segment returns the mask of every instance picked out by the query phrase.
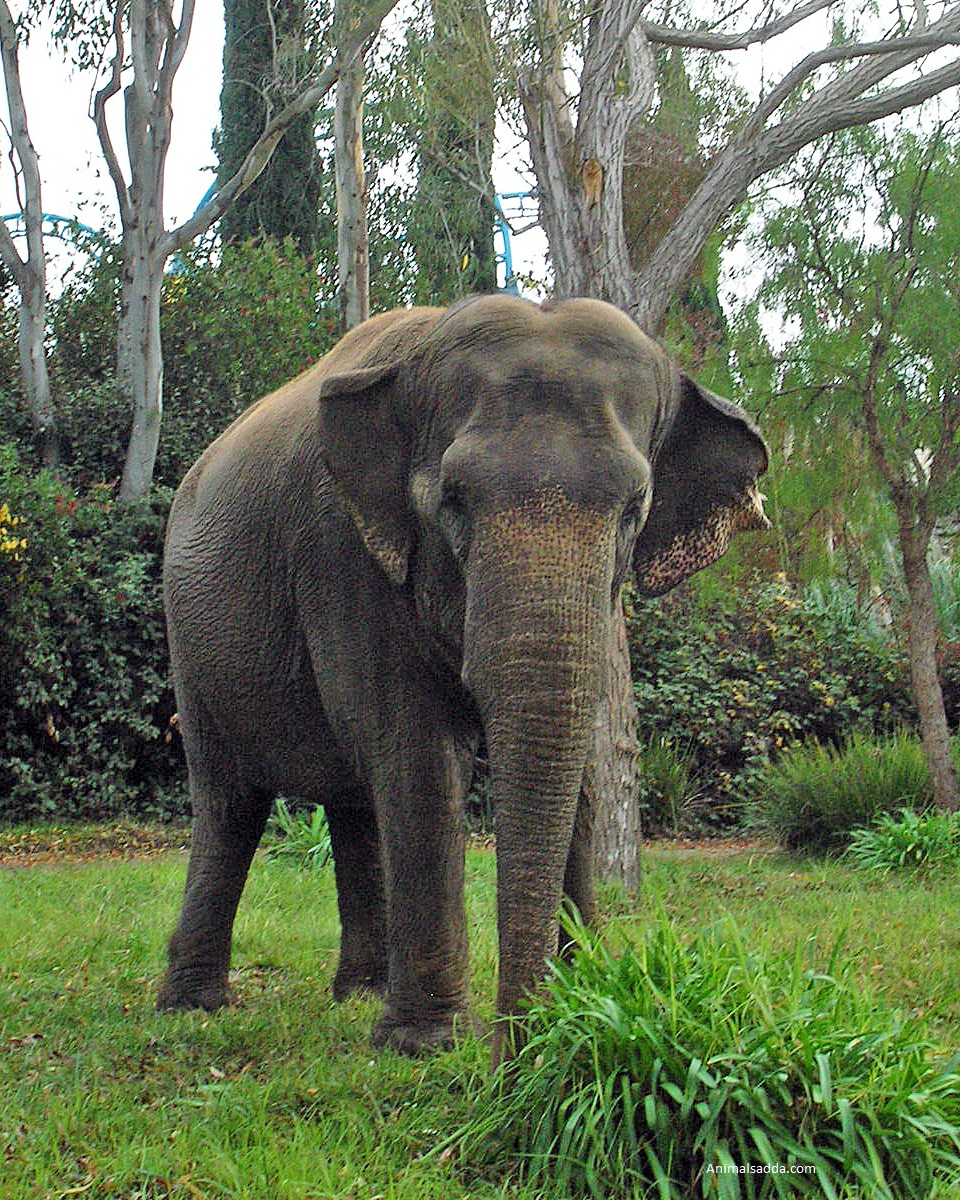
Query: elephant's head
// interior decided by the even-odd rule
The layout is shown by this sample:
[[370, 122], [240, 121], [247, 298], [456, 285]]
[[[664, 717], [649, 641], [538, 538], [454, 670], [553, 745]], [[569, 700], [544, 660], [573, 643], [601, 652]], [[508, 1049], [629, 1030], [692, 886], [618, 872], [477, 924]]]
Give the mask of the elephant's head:
[[511, 1013], [522, 991], [542, 974], [544, 958], [556, 948], [556, 918], [578, 795], [605, 673], [613, 601], [632, 566], [642, 591], [663, 591], [723, 553], [733, 532], [765, 524], [755, 483], [767, 464], [767, 451], [756, 427], [738, 407], [698, 389], [627, 317], [600, 301], [573, 301], [545, 307], [502, 297], [487, 297], [392, 327], [362, 368], [328, 375], [321, 384], [320, 437], [338, 496], [389, 579], [413, 598], [430, 642], [458, 673], [484, 723], [496, 802], [500, 949], [499, 1010]]

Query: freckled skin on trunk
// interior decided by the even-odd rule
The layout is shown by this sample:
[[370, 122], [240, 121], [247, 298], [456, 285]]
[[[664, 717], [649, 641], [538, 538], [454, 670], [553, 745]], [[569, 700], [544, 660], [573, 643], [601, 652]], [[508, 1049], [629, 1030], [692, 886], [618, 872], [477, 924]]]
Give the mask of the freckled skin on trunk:
[[[543, 975], [545, 961], [557, 952], [558, 916], [581, 782], [603, 678], [603, 651], [609, 631], [614, 522], [607, 516], [573, 507], [557, 489], [533, 495], [521, 506], [499, 512], [482, 526], [470, 555], [464, 670], [484, 718], [496, 815], [500, 968], [497, 1011], [504, 1015], [516, 1011], [518, 1001]], [[504, 1052], [502, 1023], [495, 1032], [494, 1060]]]

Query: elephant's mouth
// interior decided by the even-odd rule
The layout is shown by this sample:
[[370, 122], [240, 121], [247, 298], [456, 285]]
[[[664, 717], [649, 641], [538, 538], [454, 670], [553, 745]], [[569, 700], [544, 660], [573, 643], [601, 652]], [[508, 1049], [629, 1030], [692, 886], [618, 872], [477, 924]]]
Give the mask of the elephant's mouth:
[[704, 522], [692, 530], [679, 533], [665, 549], [646, 556], [639, 550], [635, 562], [637, 587], [641, 594], [652, 597], [665, 593], [690, 576], [720, 558], [726, 551], [736, 532], [767, 529], [771, 526], [763, 507], [764, 497], [754, 482], [730, 504], [713, 509]]

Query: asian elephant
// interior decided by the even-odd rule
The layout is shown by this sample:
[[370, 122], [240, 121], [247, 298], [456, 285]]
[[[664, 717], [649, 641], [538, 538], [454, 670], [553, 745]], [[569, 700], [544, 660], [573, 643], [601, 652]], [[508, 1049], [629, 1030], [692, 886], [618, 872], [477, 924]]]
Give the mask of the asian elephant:
[[[386, 992], [375, 1041], [408, 1052], [446, 1042], [468, 1006], [463, 810], [479, 736], [485, 734], [496, 815], [500, 1014], [511, 1014], [558, 945], [558, 911], [564, 889], [577, 902], [590, 849], [574, 833], [582, 778], [605, 678], [612, 607], [631, 568], [641, 592], [661, 593], [723, 553], [733, 533], [766, 525], [756, 481], [768, 464], [759, 430], [740, 408], [697, 387], [625, 316], [602, 301], [574, 300], [541, 306], [506, 296], [486, 296], [445, 309], [419, 308], [376, 316], [350, 333], [321, 362], [248, 410], [211, 445], [185, 477], [172, 506], [165, 550], [164, 593], [172, 665], [195, 821], [185, 894], [158, 1006], [215, 1008], [226, 1001], [232, 925], [249, 866], [277, 792], [324, 805], [329, 822], [342, 933], [334, 997], [365, 986]], [[502, 1021], [494, 1034], [494, 1060], [504, 1051]]]

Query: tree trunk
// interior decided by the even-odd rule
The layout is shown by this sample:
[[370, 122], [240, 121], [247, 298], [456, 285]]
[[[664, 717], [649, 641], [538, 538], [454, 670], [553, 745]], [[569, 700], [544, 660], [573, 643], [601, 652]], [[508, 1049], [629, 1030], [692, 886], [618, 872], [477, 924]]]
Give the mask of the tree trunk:
[[583, 789], [591, 809], [596, 815], [594, 850], [596, 869], [601, 878], [616, 879], [631, 893], [638, 889], [641, 877], [640, 851], [642, 838], [639, 797], [637, 718], [622, 602], [617, 602], [611, 622], [609, 684], [597, 711], [594, 746], [584, 774]]
[[59, 444], [55, 410], [52, 400], [45, 350], [46, 324], [46, 272], [42, 228], [43, 221], [39, 159], [30, 135], [21, 83], [18, 51], [20, 35], [6, 0], [0, 0], [0, 52], [10, 124], [11, 160], [18, 175], [18, 197], [22, 196], [22, 217], [26, 234], [26, 257], [22, 259], [4, 222], [0, 222], [0, 259], [10, 273], [20, 293], [18, 349], [20, 379], [31, 417], [43, 465], [51, 469], [59, 464]]
[[362, 129], [364, 62], [361, 54], [340, 76], [337, 85], [334, 121], [338, 248], [338, 269], [340, 324], [341, 333], [345, 333], [369, 316], [369, 278], [365, 175], [363, 159], [363, 138]]
[[[241, 167], [272, 111], [285, 105], [308, 70], [305, 0], [226, 0], [224, 7], [223, 80], [220, 103], [220, 127], [214, 138], [219, 162], [218, 185], [222, 187]], [[221, 219], [220, 232], [224, 241], [293, 237], [302, 255], [314, 257], [319, 234], [320, 166], [315, 139], [315, 112], [309, 111], [291, 124], [278, 143], [267, 165], [252, 185], [238, 197]]]
[[960, 807], [960, 783], [952, 753], [950, 736], [936, 660], [937, 638], [937, 620], [932, 583], [926, 559], [927, 542], [917, 536], [913, 515], [905, 499], [900, 499], [897, 504], [900, 543], [908, 601], [906, 612], [908, 652], [913, 694], [918, 713], [924, 754], [933, 786], [935, 804], [943, 811], [957, 811]]
[[133, 416], [132, 425], [119, 493], [120, 501], [130, 501], [145, 496], [150, 490], [159, 441], [162, 412], [162, 356], [160, 330], [160, 305], [164, 263], [156, 263], [138, 227], [124, 234], [123, 258], [124, 262], [117, 349], [118, 382], [122, 393], [130, 402]]
[[[576, 123], [571, 120], [571, 101], [565, 89], [560, 15], [555, 0], [540, 0], [538, 10], [545, 33], [539, 67], [521, 79], [521, 99], [539, 195], [541, 220], [547, 236], [558, 297], [586, 296], [605, 299], [629, 311], [634, 275], [630, 265], [623, 220], [622, 188], [627, 131], [654, 99], [654, 67], [649, 47], [636, 25], [642, 5], [628, 1], [600, 6], [590, 19]], [[640, 876], [640, 820], [637, 764], [640, 751], [623, 606], [618, 603], [611, 628], [608, 693], [601, 702], [592, 754], [584, 778], [584, 790], [596, 816], [595, 863], [601, 877], [617, 879], [629, 890], [636, 890]]]
[[42, 272], [38, 276], [27, 263], [20, 289], [21, 294], [18, 343], [21, 384], [29, 407], [42, 464], [49, 469], [57, 467], [60, 461], [59, 442], [55, 409], [53, 404], [46, 355], [46, 306], [45, 283]]

